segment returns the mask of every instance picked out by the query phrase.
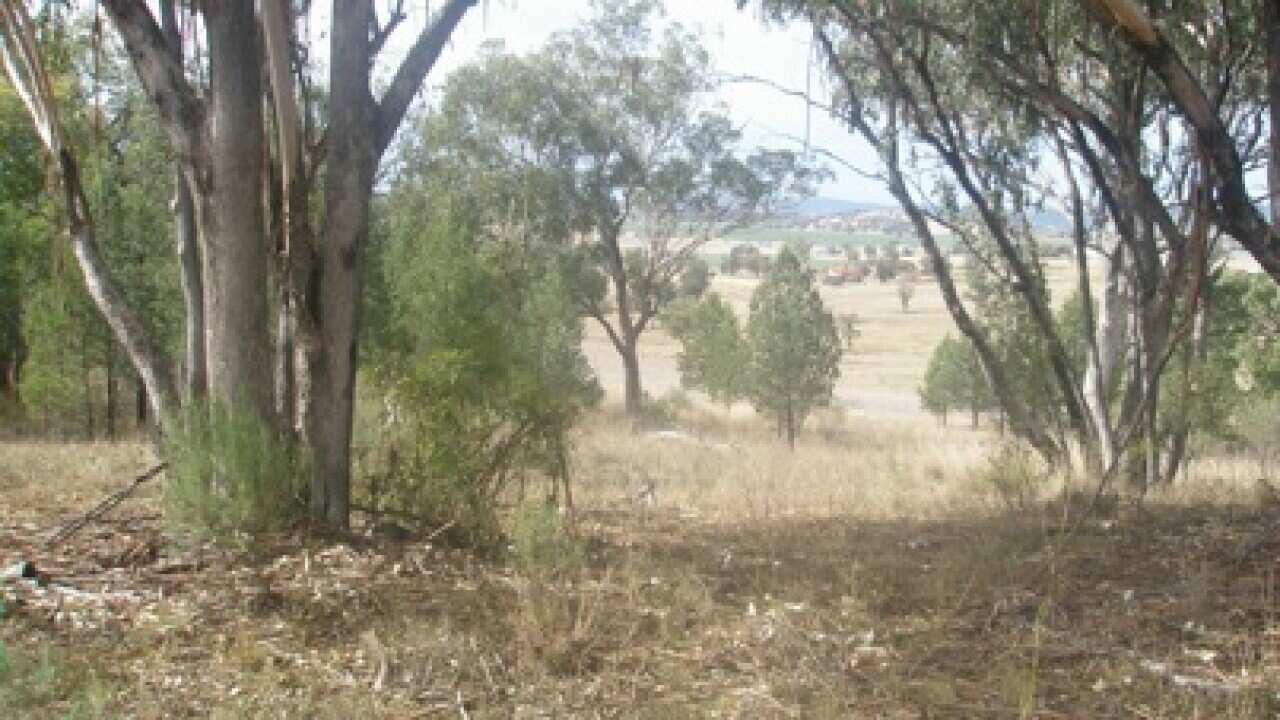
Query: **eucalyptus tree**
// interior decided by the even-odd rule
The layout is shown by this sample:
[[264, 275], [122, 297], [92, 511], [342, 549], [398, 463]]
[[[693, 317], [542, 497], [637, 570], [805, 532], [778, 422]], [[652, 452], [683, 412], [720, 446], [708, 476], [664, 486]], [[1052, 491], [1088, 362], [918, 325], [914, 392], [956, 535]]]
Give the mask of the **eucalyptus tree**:
[[[188, 191], [194, 223], [178, 232], [194, 231], [200, 263], [182, 262], [185, 288], [200, 287], [202, 321], [188, 292], [187, 323], [202, 322], [208, 396], [216, 403], [243, 406], [264, 422], [275, 422], [268, 284], [273, 260], [282, 268], [280, 280], [296, 307], [308, 378], [307, 443], [312, 455], [311, 509], [314, 520], [338, 527], [347, 526], [350, 488], [350, 452], [363, 259], [375, 171], [413, 99], [459, 22], [479, 0], [448, 0], [428, 19], [395, 67], [385, 91], [376, 98], [371, 79], [389, 37], [410, 17], [399, 0], [380, 13], [372, 0], [344, 0], [329, 7], [327, 99], [321, 147], [302, 147], [309, 116], [299, 112], [299, 86], [306, 86], [305, 44], [296, 27], [316, 7], [282, 0], [263, 1], [260, 16], [251, 1], [185, 4], [163, 0], [156, 7], [131, 0], [103, 0], [102, 6], [131, 59], [137, 78], [153, 103], [179, 170], [179, 203]], [[37, 27], [22, 2], [0, 3], [0, 44], [6, 69], [60, 173], [75, 255], [92, 297], [142, 377], [156, 417], [170, 423], [180, 402], [171, 362], [127, 301], [98, 249], [94, 219], [85, 199], [74, 149], [69, 145], [39, 46]], [[279, 211], [282, 239], [271, 253], [269, 210]], [[199, 53], [180, 46], [183, 13], [195, 31], [185, 37], [200, 44]], [[322, 162], [324, 187], [320, 193], [311, 191]], [[319, 216], [319, 226], [313, 233], [308, 219]], [[275, 130], [276, 142], [268, 142], [268, 125]], [[263, 112], [269, 86], [271, 112]], [[274, 192], [282, 198], [278, 205], [268, 201]], [[189, 234], [178, 239], [187, 251]]]
[[[886, 184], [910, 217], [939, 274], [940, 288], [959, 329], [971, 341], [1014, 428], [1051, 460], [1067, 457], [1065, 443], [1051, 434], [1043, 410], [1016, 398], [1005, 363], [956, 291], [928, 221], [942, 223], [964, 243], [991, 248], [983, 255], [999, 282], [1019, 298], [1046, 350], [1059, 405], [1093, 469], [1107, 477], [1120, 468], [1125, 447], [1136, 448], [1125, 465], [1140, 486], [1170, 475], [1180, 459], [1160, 426], [1160, 381], [1179, 342], [1190, 330], [1206, 280], [1210, 249], [1218, 231], [1232, 232], [1214, 151], [1124, 42], [1078, 2], [878, 2], [774, 0], [762, 5], [776, 17], [800, 17], [813, 24], [837, 88], [833, 111], [881, 154]], [[1196, 85], [1211, 89], [1219, 119], [1240, 158], [1258, 158], [1261, 105], [1250, 89], [1258, 78], [1255, 21], [1221, 24], [1210, 9], [1185, 5], [1169, 11], [1168, 27], [1180, 27], [1178, 42], [1193, 50]], [[1089, 363], [1083, 374], [1071, 365], [1069, 349], [1041, 287], [1027, 215], [1046, 201], [1058, 201], [1071, 212]], [[1106, 282], [1095, 302], [1087, 258], [1091, 250], [1104, 255]], [[1256, 7], [1226, 2], [1222, 11], [1256, 19]], [[1049, 158], [1062, 170], [1057, 177], [1044, 170]]]
[[547, 233], [567, 238], [566, 264], [577, 278], [571, 289], [582, 313], [595, 319], [609, 336], [624, 365], [626, 408], [632, 413], [640, 411], [643, 395], [637, 342], [663, 306], [676, 295], [675, 282], [698, 248], [715, 234], [767, 213], [781, 197], [805, 191], [814, 175], [793, 152], [759, 151], [744, 157], [739, 129], [711, 101], [714, 80], [708, 57], [693, 33], [676, 24], [659, 25], [656, 18], [661, 6], [656, 0], [595, 1], [592, 15], [578, 27], [558, 34], [542, 49], [523, 58], [497, 51], [451, 78], [440, 108], [425, 130], [435, 163], [467, 168], [511, 168], [506, 178], [517, 183], [538, 183], [547, 190], [533, 202], [525, 191], [518, 210], [541, 225], [560, 222]]

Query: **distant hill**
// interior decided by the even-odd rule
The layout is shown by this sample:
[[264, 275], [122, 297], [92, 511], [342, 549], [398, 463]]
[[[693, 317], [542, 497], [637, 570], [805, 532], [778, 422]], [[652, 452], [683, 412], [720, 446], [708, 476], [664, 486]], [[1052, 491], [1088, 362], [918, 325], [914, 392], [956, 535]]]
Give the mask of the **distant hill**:
[[808, 217], [816, 217], [832, 215], [856, 213], [871, 210], [888, 208], [894, 206], [882, 203], [872, 203], [854, 202], [830, 197], [816, 196], [801, 201], [790, 211], [796, 214]]
[[[859, 202], [848, 201], [830, 197], [816, 196], [799, 202], [775, 220], [787, 224], [799, 218], [806, 221], [819, 218], [834, 218], [838, 216], [868, 218], [872, 215], [880, 216], [881, 220], [886, 217], [899, 218], [901, 222], [906, 223], [905, 215], [896, 204]], [[1058, 210], [1046, 207], [1031, 214], [1030, 219], [1032, 227], [1039, 233], [1060, 234], [1068, 232], [1071, 227], [1069, 218]]]
[[1030, 220], [1032, 227], [1038, 231], [1045, 232], [1061, 233], [1071, 230], [1071, 221], [1067, 216], [1060, 212], [1051, 208], [1046, 208], [1032, 214]]

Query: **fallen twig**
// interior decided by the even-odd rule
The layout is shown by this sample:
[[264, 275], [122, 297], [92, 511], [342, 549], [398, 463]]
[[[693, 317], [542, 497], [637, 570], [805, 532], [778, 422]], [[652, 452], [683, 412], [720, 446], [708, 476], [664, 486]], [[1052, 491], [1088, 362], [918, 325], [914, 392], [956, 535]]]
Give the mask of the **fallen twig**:
[[127, 486], [109, 495], [91, 509], [76, 519], [66, 524], [50, 536], [45, 543], [45, 548], [50, 548], [64, 541], [90, 523], [104, 515], [117, 506], [137, 490], [142, 484], [156, 476], [167, 467], [167, 463], [162, 462], [136, 478]]

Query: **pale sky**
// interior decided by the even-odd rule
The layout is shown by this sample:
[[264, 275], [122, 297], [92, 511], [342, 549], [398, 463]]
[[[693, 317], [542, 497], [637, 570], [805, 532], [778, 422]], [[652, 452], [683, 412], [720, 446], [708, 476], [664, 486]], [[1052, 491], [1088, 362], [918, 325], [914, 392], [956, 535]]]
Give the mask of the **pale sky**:
[[[699, 30], [717, 71], [727, 75], [758, 76], [799, 91], [804, 91], [810, 33], [802, 24], [783, 29], [765, 26], [750, 9], [737, 11], [733, 0], [665, 0], [667, 19]], [[428, 81], [428, 85], [439, 85], [448, 71], [477, 58], [479, 45], [487, 39], [502, 39], [510, 51], [520, 53], [536, 50], [556, 31], [572, 27], [589, 14], [588, 0], [489, 0], [467, 14]], [[729, 114], [743, 128], [747, 143], [763, 147], [801, 149], [806, 126], [804, 101], [762, 86], [737, 83], [725, 87], [719, 94]], [[875, 158], [867, 147], [817, 108], [811, 115], [811, 143], [868, 170], [875, 170]], [[892, 203], [892, 199], [880, 185], [827, 162], [838, 178], [819, 190], [819, 195], [848, 201]], [[816, 97], [826, 96], [819, 69], [815, 66], [813, 92]], [[421, 18], [414, 18], [405, 25], [420, 27]], [[407, 27], [398, 34], [408, 36]]]

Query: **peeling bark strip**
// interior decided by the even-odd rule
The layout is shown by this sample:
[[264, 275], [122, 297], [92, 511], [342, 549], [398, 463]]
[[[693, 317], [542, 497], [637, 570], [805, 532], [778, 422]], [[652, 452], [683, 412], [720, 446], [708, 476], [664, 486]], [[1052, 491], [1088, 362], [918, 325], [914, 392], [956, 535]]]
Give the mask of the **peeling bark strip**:
[[[204, 398], [207, 388], [207, 368], [204, 347], [205, 324], [204, 293], [193, 196], [183, 161], [175, 158], [172, 163], [174, 190], [172, 209], [174, 215], [173, 238], [176, 253], [179, 260], [180, 283], [184, 308], [184, 377], [182, 390], [186, 401]], [[181, 67], [183, 60], [175, 0], [161, 0], [160, 6], [162, 29], [170, 57]]]

